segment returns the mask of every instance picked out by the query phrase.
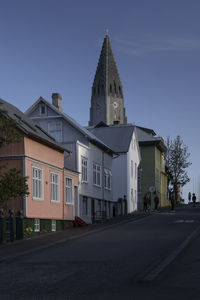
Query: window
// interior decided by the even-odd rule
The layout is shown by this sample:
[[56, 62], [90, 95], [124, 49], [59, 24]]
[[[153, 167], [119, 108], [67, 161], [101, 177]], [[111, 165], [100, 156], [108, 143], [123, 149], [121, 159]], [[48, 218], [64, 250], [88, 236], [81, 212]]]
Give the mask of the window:
[[60, 201], [59, 196], [59, 175], [56, 173], [52, 173], [50, 174], [51, 180], [51, 201], [59, 202]]
[[131, 177], [133, 177], [133, 160], [131, 160]]
[[32, 167], [32, 192], [33, 198], [41, 200], [43, 199], [43, 174], [42, 169], [36, 167]]
[[101, 186], [101, 166], [97, 164], [93, 163], [93, 183], [94, 185]]
[[72, 180], [71, 178], [66, 178], [66, 204], [73, 204], [73, 201], [72, 188], [73, 187]]
[[40, 232], [40, 219], [35, 219], [34, 222], [34, 231], [36, 232]]
[[83, 215], [87, 215], [88, 213], [88, 200], [86, 196], [83, 196]]
[[62, 142], [62, 123], [60, 122], [52, 122], [48, 123], [48, 133], [53, 137], [59, 142]]
[[137, 179], [137, 164], [135, 162], [135, 179]]
[[40, 115], [45, 115], [46, 113], [46, 105], [43, 103], [42, 102], [39, 106], [39, 109]]
[[131, 202], [133, 203], [134, 200], [133, 195], [133, 188], [131, 188]]
[[51, 229], [54, 233], [56, 230], [56, 220], [52, 220], [51, 227]]
[[101, 200], [98, 200], [98, 211], [101, 211]]
[[84, 157], [81, 158], [82, 172], [82, 180], [83, 182], [87, 182], [88, 180], [87, 172], [88, 164], [88, 159]]
[[104, 187], [107, 189], [111, 189], [111, 178], [112, 174], [110, 170], [106, 169], [104, 169]]
[[142, 170], [140, 167], [138, 170], [138, 193], [141, 193], [142, 189], [141, 187], [142, 185]]

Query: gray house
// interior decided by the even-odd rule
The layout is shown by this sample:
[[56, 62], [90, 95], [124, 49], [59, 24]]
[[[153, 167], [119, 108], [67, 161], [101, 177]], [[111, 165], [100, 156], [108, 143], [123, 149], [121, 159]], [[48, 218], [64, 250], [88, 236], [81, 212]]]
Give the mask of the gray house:
[[66, 168], [79, 172], [79, 179], [78, 202], [75, 208], [75, 216], [82, 218], [85, 222], [90, 223], [95, 219], [104, 218], [109, 218], [113, 216], [113, 200], [112, 177], [112, 157], [117, 154], [103, 142], [89, 131], [80, 125], [73, 119], [63, 112], [61, 104], [62, 98], [57, 92], [52, 95], [52, 104], [41, 97], [26, 111], [26, 115], [29, 117], [50, 135], [72, 152], [71, 156], [66, 159], [65, 164]]

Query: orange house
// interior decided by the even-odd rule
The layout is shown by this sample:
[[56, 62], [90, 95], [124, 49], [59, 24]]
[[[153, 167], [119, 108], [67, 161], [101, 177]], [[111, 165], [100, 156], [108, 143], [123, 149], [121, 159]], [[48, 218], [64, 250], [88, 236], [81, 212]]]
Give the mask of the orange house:
[[22, 209], [25, 219], [25, 226], [31, 226], [35, 232], [43, 230], [56, 230], [74, 219], [75, 215], [75, 206], [78, 195], [78, 173], [72, 170], [68, 170], [64, 168], [64, 159], [67, 159], [71, 152], [58, 143], [50, 136], [43, 131], [40, 127], [36, 125], [20, 111], [15, 107], [0, 99], [0, 108], [6, 110], [8, 116], [16, 121], [17, 127], [21, 133], [21, 138], [20, 142], [7, 145], [0, 148], [0, 164], [3, 165], [7, 164], [7, 168], [18, 168], [24, 176], [28, 176], [29, 195], [15, 199], [8, 200], [7, 205], [7, 209], [14, 209], [15, 214]]

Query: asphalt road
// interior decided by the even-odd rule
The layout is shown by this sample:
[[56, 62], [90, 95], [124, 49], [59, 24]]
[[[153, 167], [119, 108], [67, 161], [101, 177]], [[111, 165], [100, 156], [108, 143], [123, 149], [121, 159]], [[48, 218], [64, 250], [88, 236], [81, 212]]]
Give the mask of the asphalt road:
[[[200, 299], [200, 289], [197, 284], [200, 277], [195, 262], [191, 268], [191, 259], [198, 259], [200, 242], [198, 237], [200, 222], [200, 208], [185, 207], [177, 209], [175, 213], [168, 211], [153, 214], [147, 218], [137, 220], [112, 226], [106, 230], [92, 233], [88, 235], [24, 255], [12, 260], [0, 263], [0, 299], [64, 299], [68, 300], [79, 299], [153, 299]], [[190, 275], [182, 276], [185, 271], [196, 272], [195, 282]], [[187, 266], [183, 264], [188, 261]]]

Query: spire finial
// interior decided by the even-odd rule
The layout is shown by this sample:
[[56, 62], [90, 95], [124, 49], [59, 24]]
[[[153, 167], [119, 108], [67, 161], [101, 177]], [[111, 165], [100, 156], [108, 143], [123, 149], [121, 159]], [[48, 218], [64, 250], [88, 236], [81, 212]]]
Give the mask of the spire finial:
[[107, 27], [106, 29], [106, 34], [108, 37], [108, 31], [109, 31]]

